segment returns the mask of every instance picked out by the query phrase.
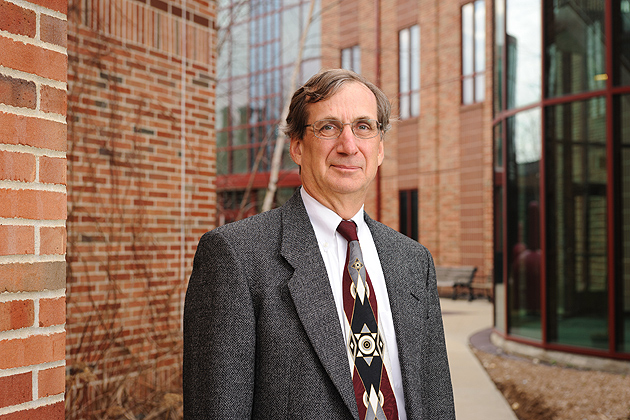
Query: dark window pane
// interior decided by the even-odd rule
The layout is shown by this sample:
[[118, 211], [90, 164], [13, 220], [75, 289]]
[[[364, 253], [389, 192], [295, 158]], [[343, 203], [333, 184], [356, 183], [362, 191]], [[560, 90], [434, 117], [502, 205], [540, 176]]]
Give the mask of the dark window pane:
[[606, 73], [605, 66], [605, 38], [604, 15], [604, 2], [596, 2], [588, 0], [576, 0], [572, 1], [545, 2], [546, 31], [545, 48], [547, 60], [546, 64], [547, 96], [553, 97], [605, 88]]
[[400, 232], [415, 240], [418, 240], [418, 190], [404, 190], [399, 192], [399, 214]]
[[620, 185], [621, 197], [620, 201], [621, 207], [621, 253], [621, 271], [620, 292], [618, 295], [620, 310], [619, 321], [621, 324], [620, 351], [626, 352], [630, 352], [630, 95], [625, 95], [620, 97], [619, 121], [621, 122], [621, 128], [620, 132], [621, 142], [621, 173]]
[[505, 137], [507, 157], [506, 167], [507, 173], [507, 223], [508, 281], [509, 334], [541, 340], [540, 287], [541, 282], [540, 267], [540, 190], [539, 185], [541, 150], [540, 126], [541, 122], [540, 109], [527, 110], [507, 119]]
[[495, 287], [494, 290], [495, 327], [502, 332], [506, 332], [505, 319], [505, 313], [506, 309], [505, 298], [505, 289], [503, 275], [504, 251], [504, 227], [503, 204], [504, 198], [502, 157], [503, 145], [503, 134], [502, 129], [505, 124], [501, 122], [494, 127], [494, 216], [494, 266], [493, 271]]
[[590, 100], [549, 107], [546, 112], [547, 212], [547, 273], [549, 312], [549, 324], [548, 337], [551, 342], [604, 349], [608, 349], [607, 224], [607, 176], [605, 102], [604, 98], [595, 98]]
[[613, 57], [614, 64], [615, 84], [630, 85], [630, 0], [621, 0], [617, 3], [619, 8], [617, 13], [613, 12], [613, 32], [615, 39]]
[[245, 173], [249, 171], [248, 162], [248, 149], [237, 149], [232, 151], [232, 157], [233, 161], [232, 164], [232, 173]]
[[218, 151], [217, 154], [217, 163], [216, 161], [217, 168], [217, 172], [219, 175], [223, 175], [228, 174], [228, 153], [225, 151]]
[[408, 228], [407, 223], [409, 218], [408, 205], [408, 196], [406, 191], [399, 191], [399, 221], [400, 227], [399, 229], [402, 234], [408, 235]]
[[411, 204], [410, 208], [412, 217], [411, 218], [411, 232], [410, 237], [415, 240], [419, 240], [418, 233], [418, 190], [411, 190]]

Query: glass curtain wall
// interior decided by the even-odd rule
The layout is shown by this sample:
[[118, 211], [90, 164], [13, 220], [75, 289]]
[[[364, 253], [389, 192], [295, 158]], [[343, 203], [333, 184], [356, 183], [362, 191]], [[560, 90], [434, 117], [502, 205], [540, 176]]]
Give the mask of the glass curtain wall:
[[539, 107], [517, 114], [507, 119], [505, 134], [507, 185], [506, 191], [507, 197], [507, 235], [508, 299], [510, 334], [536, 339], [541, 339], [540, 287], [541, 283], [540, 212], [541, 115]]
[[607, 194], [607, 167], [605, 101], [601, 96], [593, 99], [547, 107], [546, 112], [547, 214], [547, 278], [548, 282], [550, 327], [548, 331], [548, 341], [563, 344], [608, 349], [608, 317]]
[[494, 4], [495, 40], [494, 70], [495, 224], [495, 259], [495, 270], [502, 270], [502, 279], [495, 279], [495, 284], [505, 284], [504, 297], [497, 295], [495, 328], [510, 337], [525, 339], [549, 348], [627, 359], [630, 355], [630, 0], [496, 0]]

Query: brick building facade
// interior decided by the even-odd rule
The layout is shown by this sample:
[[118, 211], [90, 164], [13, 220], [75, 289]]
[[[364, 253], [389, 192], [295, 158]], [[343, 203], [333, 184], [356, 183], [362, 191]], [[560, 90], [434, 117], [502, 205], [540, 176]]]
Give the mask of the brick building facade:
[[66, 86], [67, 64], [66, 42], [67, 14], [66, 1], [11, 1], [0, 0], [0, 130], [0, 416], [4, 419], [64, 419], [65, 355], [65, 264], [64, 260], [66, 231]]
[[478, 26], [482, 20], [487, 28], [491, 28], [491, 2], [442, 1], [438, 3], [421, 0], [360, 2], [356, 0], [347, 0], [342, 2], [322, 1], [322, 22], [326, 22], [327, 29], [322, 32], [322, 67], [344, 67], [344, 51], [360, 51], [360, 72], [381, 87], [394, 104], [393, 111], [399, 117], [385, 137], [385, 159], [366, 203], [366, 210], [382, 222], [417, 239], [430, 249], [438, 266], [478, 266], [475, 282], [490, 285], [493, 266], [493, 208], [492, 81], [491, 66], [491, 38], [476, 40], [484, 46], [479, 49], [475, 76], [480, 79], [478, 91], [472, 103], [464, 99], [463, 28], [464, 5], [468, 4], [484, 11], [475, 22]]
[[[91, 418], [106, 410], [143, 412], [140, 403], [144, 397], [176, 407], [181, 400], [165, 397], [181, 390], [181, 322], [184, 292], [198, 238], [213, 226], [215, 207], [214, 93], [215, 89], [215, 3], [206, 1], [70, 0], [68, 19], [68, 150], [67, 357], [68, 379], [67, 396], [68, 418]], [[134, 402], [128, 395], [141, 396]]]

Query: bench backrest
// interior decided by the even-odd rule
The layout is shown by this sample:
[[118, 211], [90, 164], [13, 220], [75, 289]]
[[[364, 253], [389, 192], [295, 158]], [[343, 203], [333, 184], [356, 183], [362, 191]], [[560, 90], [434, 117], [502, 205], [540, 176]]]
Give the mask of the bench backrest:
[[478, 267], [470, 266], [464, 266], [450, 267], [436, 266], [436, 274], [438, 283], [470, 283], [474, 277]]

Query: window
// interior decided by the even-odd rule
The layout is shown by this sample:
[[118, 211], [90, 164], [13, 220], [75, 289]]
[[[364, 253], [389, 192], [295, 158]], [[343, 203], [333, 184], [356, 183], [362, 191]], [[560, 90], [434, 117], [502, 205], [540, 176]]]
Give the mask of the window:
[[418, 116], [420, 111], [420, 32], [418, 24], [399, 31], [399, 98], [400, 118], [405, 119]]
[[[604, 2], [590, 3], [586, 1], [576, 2], [556, 2], [552, 5], [545, 5], [548, 16], [544, 21], [545, 45], [545, 85], [547, 97], [559, 97], [565, 95], [604, 89], [608, 76], [606, 72], [606, 59]], [[574, 28], [582, 29], [574, 33]]]
[[399, 193], [399, 214], [400, 232], [415, 240], [418, 240], [418, 189], [412, 190], [401, 190]]
[[359, 44], [354, 46], [342, 49], [341, 54], [341, 68], [351, 70], [357, 73], [361, 73], [361, 57]]
[[462, 102], [464, 105], [483, 101], [485, 96], [485, 81], [484, 77], [485, 65], [485, 4], [484, 0], [477, 0], [462, 6]]

